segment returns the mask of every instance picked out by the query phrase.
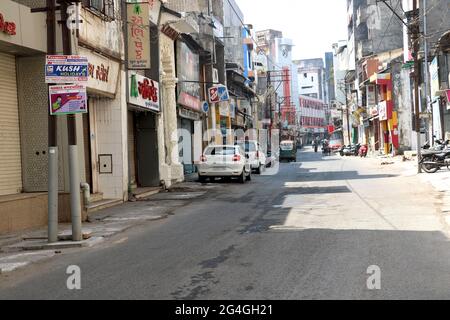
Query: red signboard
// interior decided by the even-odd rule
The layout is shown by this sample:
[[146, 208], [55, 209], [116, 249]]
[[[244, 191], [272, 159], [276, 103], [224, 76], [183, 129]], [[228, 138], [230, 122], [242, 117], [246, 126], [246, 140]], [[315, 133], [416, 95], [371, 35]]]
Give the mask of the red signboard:
[[196, 111], [201, 111], [201, 102], [199, 98], [192, 96], [184, 92], [181, 92], [178, 99], [178, 104], [179, 104], [185, 107], [192, 109]]
[[0, 12], [0, 32], [2, 32], [12, 36], [12, 35], [16, 35], [16, 24], [13, 22], [11, 22], [5, 21], [3, 16]]

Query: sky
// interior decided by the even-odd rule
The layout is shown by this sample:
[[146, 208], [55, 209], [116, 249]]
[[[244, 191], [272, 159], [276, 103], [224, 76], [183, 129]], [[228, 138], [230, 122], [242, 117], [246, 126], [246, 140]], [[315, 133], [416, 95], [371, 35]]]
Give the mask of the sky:
[[274, 0], [235, 0], [244, 14], [244, 19], [246, 24], [252, 24], [255, 30], [272, 29], [282, 31], [284, 37], [294, 40], [293, 59], [320, 58], [324, 58], [324, 52], [332, 52], [332, 44], [340, 40], [345, 40], [347, 37], [347, 26], [346, 0]]

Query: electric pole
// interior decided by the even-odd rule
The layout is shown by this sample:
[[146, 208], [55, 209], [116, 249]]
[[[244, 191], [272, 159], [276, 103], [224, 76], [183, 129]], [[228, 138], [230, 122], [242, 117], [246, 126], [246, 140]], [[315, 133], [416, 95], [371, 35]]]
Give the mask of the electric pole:
[[[422, 173], [422, 169], [420, 164], [421, 158], [421, 132], [420, 101], [419, 92], [420, 70], [419, 49], [420, 51], [420, 12], [418, 4], [419, 0], [413, 0], [413, 10], [409, 13], [407, 13], [408, 23], [406, 23], [403, 19], [387, 1], [388, 0], [377, 0], [377, 2], [383, 2], [402, 23], [407, 27], [410, 40], [414, 66], [414, 71], [413, 75], [414, 81], [414, 100], [415, 126], [417, 146], [418, 174]], [[427, 73], [426, 77], [428, 77]]]
[[[57, 119], [49, 113], [48, 116], [48, 243], [54, 243], [58, 241], [58, 196], [59, 192], [58, 173], [58, 154], [57, 131]], [[56, 16], [56, 9], [55, 0], [46, 0], [47, 22], [47, 52], [50, 56], [56, 54], [56, 28], [55, 24]]]
[[[77, 131], [76, 133], [76, 117], [73, 113], [67, 116], [68, 137], [69, 151], [69, 166], [70, 188], [70, 202], [72, 226], [72, 241], [82, 241], [82, 223], [80, 199], [80, 182], [78, 161]], [[67, 24], [68, 19], [67, 8], [68, 7], [67, 0], [61, 0], [61, 20], [62, 31], [63, 53], [65, 55], [72, 55], [71, 34]]]
[[420, 28], [420, 23], [419, 19], [420, 15], [418, 7], [418, 0], [413, 0], [413, 10], [410, 21], [409, 26], [409, 32], [411, 36], [412, 48], [412, 54], [414, 61], [414, 90], [415, 120], [415, 124], [417, 144], [418, 173], [421, 174], [422, 170], [420, 163], [421, 159], [421, 134], [420, 111], [419, 104], [420, 100], [419, 93], [419, 84], [420, 76], [419, 72], [420, 68], [420, 63], [418, 55], [420, 48], [419, 36]]

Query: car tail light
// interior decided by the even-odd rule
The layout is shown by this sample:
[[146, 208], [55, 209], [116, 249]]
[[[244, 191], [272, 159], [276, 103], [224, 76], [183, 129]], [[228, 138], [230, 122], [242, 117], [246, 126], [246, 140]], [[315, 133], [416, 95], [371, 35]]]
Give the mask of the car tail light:
[[259, 160], [260, 157], [260, 153], [261, 152], [257, 151], [256, 156]]
[[201, 162], [207, 162], [207, 157], [203, 155], [202, 155], [200, 159]]
[[239, 155], [234, 155], [233, 158], [233, 162], [237, 162], [241, 161], [241, 156]]

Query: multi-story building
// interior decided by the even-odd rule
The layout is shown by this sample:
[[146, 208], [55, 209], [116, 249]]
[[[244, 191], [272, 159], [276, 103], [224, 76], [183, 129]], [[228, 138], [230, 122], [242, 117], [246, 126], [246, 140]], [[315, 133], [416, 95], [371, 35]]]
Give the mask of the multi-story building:
[[297, 65], [298, 85], [298, 90], [300, 95], [306, 96], [324, 101], [325, 95], [324, 70], [324, 63], [322, 58], [316, 58], [312, 59], [297, 60], [293, 63]]
[[[349, 71], [345, 79], [347, 99], [346, 104], [351, 114], [348, 118], [350, 130], [349, 134], [353, 143], [360, 142], [369, 144], [371, 150], [375, 152], [392, 153], [398, 152], [401, 148], [399, 140], [399, 113], [406, 119], [410, 116], [407, 112], [408, 108], [404, 108], [401, 113], [393, 109], [400, 106], [392, 99], [393, 81], [392, 68], [396, 66], [397, 60], [402, 51], [403, 37], [401, 23], [386, 5], [381, 2], [362, 0], [347, 0], [348, 14], [348, 35], [347, 50], [350, 57], [355, 59], [355, 71]], [[402, 15], [402, 8], [399, 0], [391, 3], [397, 14]], [[408, 135], [407, 127], [404, 134]]]

